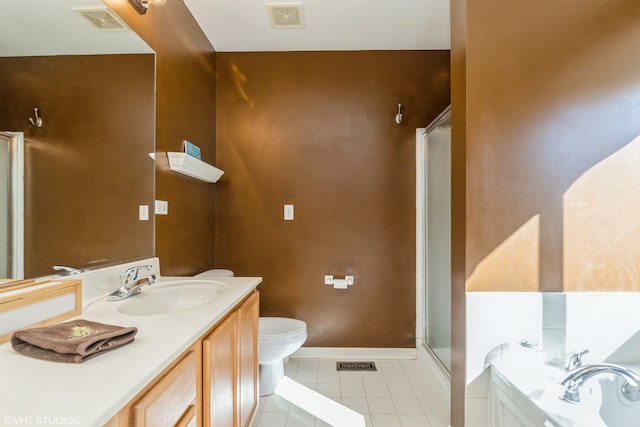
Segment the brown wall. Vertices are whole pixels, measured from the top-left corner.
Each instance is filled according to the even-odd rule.
[[[217,136],[218,165],[227,173],[217,185],[216,238],[216,265],[235,270],[237,274],[262,276],[261,316],[292,316],[308,322],[308,346],[410,347],[415,345],[415,129],[426,125],[449,104],[449,53],[445,51],[409,51],[405,52],[297,52],[275,53],[218,53]],[[355,285],[347,291],[323,285],[324,274],[355,274]],[[283,204],[295,204],[295,221],[283,221]],[[398,102],[403,104],[404,122],[398,126],[394,121]]]
[[[639,88],[640,58],[635,52],[640,44],[640,6],[635,0],[550,1],[532,3],[491,0],[480,2],[457,0],[452,3],[452,123],[454,171],[466,147],[466,180],[460,167],[453,174],[453,195],[465,189],[466,221],[453,218],[453,323],[452,426],[464,426],[464,332],[464,273],[467,291],[510,291],[638,290],[637,271],[640,267],[640,198],[638,164],[640,157],[640,92]],[[466,222],[466,240],[456,237],[456,225],[461,226]]]
[[[0,107],[0,129],[25,132],[25,277],[33,277],[51,274],[53,265],[87,266],[93,264],[107,264],[153,256],[153,223],[138,221],[138,204],[153,205],[153,163],[148,154],[154,148],[154,86],[153,81],[154,55],[84,55],[78,56],[0,58],[0,92],[2,96]],[[45,123],[40,129],[32,126],[26,118],[33,117],[33,107],[38,107]]]
[[[640,156],[640,141],[633,141],[640,133],[640,92],[638,84],[640,56],[635,54],[640,43],[640,4],[632,0],[557,1],[547,0],[533,4],[501,0],[490,0],[482,2],[468,2],[466,65],[467,94],[466,98],[467,198],[468,205],[467,240],[467,290],[640,290],[636,273],[640,268],[640,196],[636,161]]]
[[[127,2],[116,0],[106,0],[107,4],[155,50],[157,59],[156,80],[156,144],[157,158],[156,183],[156,199],[169,201],[169,216],[156,216],[156,254],[161,260],[162,275],[190,275],[213,267],[214,257],[214,218],[216,185],[202,182],[170,171],[164,153],[168,151],[182,151],[182,141],[187,139],[201,148],[203,160],[215,165],[216,158],[215,123],[215,54],[213,48],[182,1],[169,1],[161,6],[153,5],[145,16],[139,16]]]

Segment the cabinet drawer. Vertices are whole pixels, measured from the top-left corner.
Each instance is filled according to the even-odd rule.
[[[159,427],[181,425],[189,425],[195,417],[196,383],[196,357],[195,352],[191,351],[165,375],[139,400],[132,406],[133,422],[134,426],[150,426]]]

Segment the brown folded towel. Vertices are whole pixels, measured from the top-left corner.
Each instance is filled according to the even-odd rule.
[[[70,363],[80,363],[106,352],[117,348],[132,342],[137,332],[137,327],[123,327],[99,323],[86,320],[78,319],[54,325],[20,330],[15,332],[11,339],[12,348],[22,354],[36,358],[50,361]]]

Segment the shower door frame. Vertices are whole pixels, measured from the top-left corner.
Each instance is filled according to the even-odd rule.
[[[427,211],[426,207],[427,175],[427,136],[430,131],[437,126],[442,118],[451,112],[451,105],[444,110],[428,126],[416,129],[416,347],[423,350],[439,369],[444,379],[450,382],[450,372],[428,345],[426,333],[428,325],[426,297],[428,292],[427,273],[426,267],[428,258]]]
[[[8,265],[11,269],[10,279],[24,279],[24,134],[21,132],[14,132],[0,131],[0,137],[4,140],[8,142],[9,152],[9,174],[10,185],[8,198],[6,206],[8,213],[10,234],[8,239],[9,241]]]

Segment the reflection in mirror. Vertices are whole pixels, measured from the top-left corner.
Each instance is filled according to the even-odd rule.
[[[23,155],[23,133],[8,133],[0,132],[0,200],[5,201],[4,208],[0,209],[0,278],[13,278],[20,279],[24,277],[23,266]]]
[[[24,277],[29,278],[52,274],[52,265],[68,265],[89,268],[145,258],[154,255],[154,218],[144,221],[138,220],[139,205],[153,206],[155,165],[149,154],[155,152],[155,56],[152,50],[99,0],[3,0],[0,6],[0,122],[0,131],[24,133],[24,267]],[[43,122],[40,128],[28,119],[35,119],[34,108],[38,109]],[[0,250],[0,265],[9,259]],[[9,207],[7,196],[0,194],[3,205]],[[19,272],[6,271],[8,276],[19,277]],[[90,10],[89,17],[80,15],[79,10],[85,13]],[[0,228],[5,226],[0,217]]]

